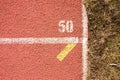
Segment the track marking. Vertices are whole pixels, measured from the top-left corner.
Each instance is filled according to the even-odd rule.
[[[82,20],[83,34],[82,32],[83,37],[82,42],[82,69],[83,73],[82,80],[87,80],[87,77],[88,73],[87,75],[88,71],[88,63],[87,59],[88,57],[87,53],[88,49],[87,42],[88,44],[88,20],[87,13],[85,7],[83,3],[83,0],[82,1]]]
[[[0,44],[63,44],[76,43],[82,43],[82,38],[74,37],[55,37],[51,38],[0,38]]]
[[[69,53],[77,44],[67,44],[67,46],[57,55],[57,59],[60,61],[62,61]]]

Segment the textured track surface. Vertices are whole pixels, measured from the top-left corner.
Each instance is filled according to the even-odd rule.
[[[29,37],[36,38],[56,37],[77,37],[81,38],[82,36],[82,20],[81,1],[79,0],[28,0],[0,0],[0,38],[31,38]],[[56,57],[65,47],[65,46],[69,44],[0,44],[0,80],[81,80],[82,78],[82,44],[78,43],[61,62]],[[74,24],[74,30],[71,34],[66,32],[62,33],[58,30],[59,25],[58,25],[60,20],[72,20]]]

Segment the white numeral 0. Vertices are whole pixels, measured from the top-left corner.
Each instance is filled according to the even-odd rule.
[[[74,32],[73,31],[73,21],[71,20],[68,21],[62,20],[59,22],[59,31],[63,33],[65,32],[70,33]]]

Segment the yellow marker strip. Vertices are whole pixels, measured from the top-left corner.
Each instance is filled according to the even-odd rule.
[[[69,53],[77,44],[73,43],[75,44],[72,43],[71,44],[67,44],[67,46],[57,55],[57,59],[60,61],[62,61]]]

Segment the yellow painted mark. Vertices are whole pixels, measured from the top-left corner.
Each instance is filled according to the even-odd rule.
[[[60,61],[62,61],[69,53],[77,44],[76,44],[70,43],[72,44],[67,44],[67,46],[57,55],[57,59]]]

